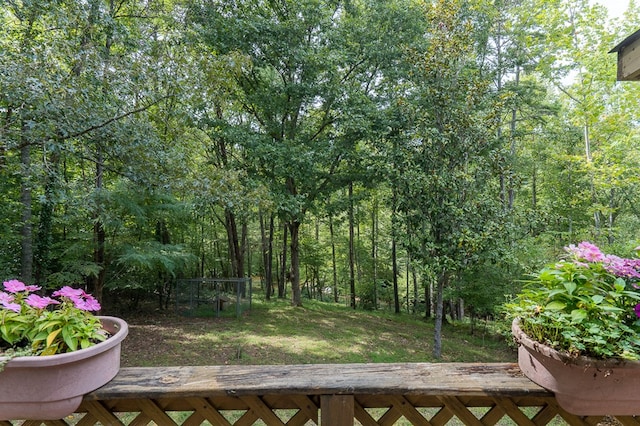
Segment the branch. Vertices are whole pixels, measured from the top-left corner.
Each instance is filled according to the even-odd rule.
[[[350,69],[349,68],[343,77],[342,77],[340,81],[341,83],[345,83],[353,72],[362,64],[366,61],[366,58],[364,58],[354,64],[353,65]]]
[[[78,137],[107,126],[112,123],[118,121],[131,115],[139,113],[148,109],[152,106],[169,97],[171,97],[168,95],[160,98],[149,104],[133,110],[129,111],[98,124],[89,127],[80,131],[73,133],[67,135],[60,138],[62,141],[73,138]]]
[[[561,83],[556,81],[557,80],[552,80],[552,83],[561,91],[572,100],[581,106],[582,102],[581,101],[568,92],[568,90],[563,87]]]

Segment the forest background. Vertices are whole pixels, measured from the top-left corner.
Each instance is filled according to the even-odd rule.
[[[586,239],[625,256],[640,242],[638,84],[616,82],[616,56],[607,52],[640,27],[640,7],[632,0],[622,17],[610,20],[604,7],[585,0],[45,0],[0,0],[0,278],[16,278],[54,288],[63,285],[83,285],[107,305],[154,298],[159,307],[167,308],[177,279],[199,277],[258,277],[265,297],[289,298],[295,307],[309,297],[367,309],[388,307],[436,317],[436,336],[447,305],[452,315],[490,315],[527,273],[556,258],[565,245]]]

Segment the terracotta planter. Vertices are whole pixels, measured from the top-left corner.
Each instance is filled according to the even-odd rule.
[[[511,331],[519,345],[518,352],[519,367],[526,376],[539,385],[553,392],[560,406],[568,412],[578,415],[615,415],[619,416],[640,415],[640,362],[620,360],[601,361],[585,357],[573,358],[531,339],[519,328],[518,321],[514,320]]]
[[[39,420],[49,420],[60,419],[74,412],[80,404],[84,395],[100,387],[112,379],[118,372],[120,365],[120,353],[121,343],[128,333],[128,324],[120,318],[101,316],[100,319],[104,328],[113,335],[107,340],[89,348],[68,353],[49,356],[31,356],[14,358],[7,363],[0,375],[0,420],[28,419]]]

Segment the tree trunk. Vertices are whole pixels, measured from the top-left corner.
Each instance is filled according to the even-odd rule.
[[[283,227],[283,242],[281,260],[281,265],[280,276],[278,286],[278,298],[284,298],[285,296],[286,281],[287,275],[287,246],[288,228],[285,223]]]
[[[413,312],[414,314],[418,312],[419,302],[419,298],[418,283],[416,269],[415,267],[412,267],[411,270],[413,284],[414,300],[414,307]]]
[[[243,222],[242,226],[241,241],[240,252],[242,256],[242,262],[239,271],[242,275],[238,276],[239,278],[249,277],[249,284],[251,281],[251,254],[249,249],[248,238],[248,226],[246,222]],[[241,295],[244,299],[246,296],[247,286],[245,282],[242,282],[238,285],[241,285]],[[245,269],[245,253],[246,255],[246,272]]]
[[[336,250],[335,245],[334,235],[333,220],[331,214],[329,217],[329,225],[331,246],[332,260],[332,267],[333,289],[333,294],[334,302],[337,303],[339,302],[338,286],[337,273]]]
[[[32,195],[30,178],[31,158],[31,148],[29,143],[23,139],[20,151],[21,163],[23,171],[21,178],[21,183],[20,196],[22,208],[22,214],[21,219],[22,223],[21,230],[21,279],[25,282],[30,284],[33,280],[33,241],[32,210]]]
[[[159,271],[158,274],[156,287],[156,291],[159,297],[159,310],[167,309],[169,302],[171,291],[171,276],[165,271]],[[165,220],[161,219],[156,221],[156,227],[155,234],[156,240],[161,244],[166,245],[171,243],[170,233]]]
[[[356,300],[355,277],[355,262],[354,219],[353,192],[353,183],[350,181],[348,190],[349,202],[349,209],[348,213],[349,221],[349,280],[351,308],[356,309]]]
[[[274,227],[274,217],[272,213],[270,216],[268,235],[266,229],[264,216],[260,211],[260,220],[262,243],[262,250],[263,270],[265,289],[265,296],[266,300],[270,300],[273,290],[272,268],[273,266],[273,252],[272,248]]]
[[[377,272],[377,248],[378,216],[378,203],[377,198],[374,197],[372,208],[371,217],[372,221],[371,226],[372,232],[371,230],[372,249],[371,253],[372,257],[373,289],[373,309],[376,310],[378,309],[378,296],[377,287],[378,281]]]
[[[270,289],[266,279],[267,273],[267,242],[264,216],[261,209],[259,212],[260,233],[261,237],[261,250],[262,272],[262,282],[264,286],[265,296],[265,300],[270,300]]]
[[[516,141],[517,119],[517,110],[514,106],[511,113],[510,132],[510,162],[509,160],[510,168],[514,166],[516,155]],[[507,206],[509,211],[513,210],[515,201],[515,192],[513,178],[511,173],[509,174],[508,193],[508,204]],[[518,86],[520,81],[520,67],[517,65],[515,75],[515,86]]]
[[[449,279],[447,271],[444,271],[437,280],[436,297],[435,328],[434,335],[434,348],[433,353],[434,357],[438,359],[441,358],[442,350],[442,327],[444,311],[443,295],[443,291]]]
[[[269,224],[268,245],[268,257],[267,262],[269,277],[268,277],[270,288],[271,296],[274,292],[273,283],[273,260],[274,262],[273,255],[273,243],[275,230],[274,223],[274,216],[273,212],[270,216]]]
[[[592,160],[590,137],[590,129],[588,124],[585,119],[583,130],[583,135],[585,147],[585,157],[587,164],[591,164]],[[595,235],[596,239],[600,234],[602,226],[602,221],[601,210],[595,209],[593,214]],[[590,172],[590,181],[592,200],[595,205],[597,203],[597,199],[594,180],[593,172]]]
[[[609,244],[614,244],[614,222],[616,216],[614,212],[615,210],[615,189],[611,187],[610,192],[609,204],[608,225],[608,235],[607,239]]]
[[[395,313],[400,313],[399,291],[398,286],[398,269],[397,258],[395,221],[392,219],[392,266],[393,282],[394,304],[394,309]],[[397,198],[396,190],[394,187],[392,198],[392,213],[395,217]]]
[[[400,313],[399,288],[398,282],[398,278],[399,270],[398,272],[397,253],[397,245],[396,240],[394,235],[392,238],[392,263],[393,283],[394,305],[394,313]]]
[[[290,238],[291,262],[290,272],[292,291],[292,305],[296,307],[302,306],[300,279],[299,246],[299,234],[300,222],[294,220],[289,223]]]
[[[200,247],[201,251],[200,256],[200,264],[199,271],[200,277],[205,277],[206,269],[205,270],[206,258],[206,254],[204,228],[204,224],[202,220],[200,223]]]
[[[235,216],[229,209],[225,209],[225,226],[227,234],[229,256],[231,261],[231,272],[234,277],[240,278],[244,277],[244,257],[245,245],[244,238],[239,236]],[[246,232],[246,225],[242,225],[243,233]]]
[[[425,294],[424,292],[425,300],[425,318],[431,318],[432,314],[432,281],[431,279],[427,279],[425,283],[425,288],[424,286]]]
[[[407,257],[406,262],[405,280],[406,288],[406,295],[405,300],[407,313],[411,312],[410,311],[410,307],[409,298],[411,293],[410,288],[410,278],[411,260],[409,251],[407,249],[406,254]],[[414,300],[415,302],[415,298],[414,296]],[[415,307],[415,303],[414,301],[414,305]]]
[[[95,185],[95,190],[97,195],[96,206],[93,217],[94,219],[94,246],[93,261],[98,266],[99,270],[98,274],[92,277],[91,281],[92,291],[93,295],[101,302],[106,272],[105,252],[106,234],[100,217],[101,213],[102,197],[101,192],[103,188],[103,156],[101,148],[97,146]]]

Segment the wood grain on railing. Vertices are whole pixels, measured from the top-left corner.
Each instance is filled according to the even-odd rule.
[[[568,413],[558,406],[552,394],[524,377],[515,364],[425,363],[395,363],[391,364],[332,364],[253,366],[196,366],[125,368],[108,384],[86,396],[76,415],[62,420],[46,422],[28,421],[24,426],[47,425],[187,425],[243,426],[254,425],[299,425],[342,426],[358,424],[367,426],[464,424],[469,425],[488,425],[501,424],[534,425],[559,424],[586,425],[607,424],[640,425],[636,418],[579,417]]]

